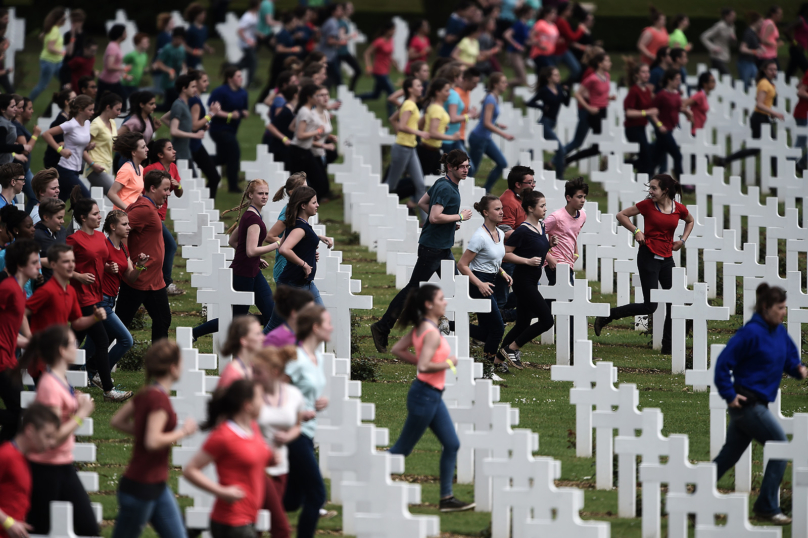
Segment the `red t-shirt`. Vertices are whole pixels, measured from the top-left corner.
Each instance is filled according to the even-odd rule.
[[[584,35],[584,30],[580,26],[573,32],[569,23],[566,19],[560,17],[555,21],[559,32],[559,38],[556,44],[555,51],[555,55],[563,55],[569,48],[570,44],[579,40]]]
[[[220,424],[210,435],[201,449],[211,456],[215,462],[219,483],[225,486],[237,485],[244,491],[245,497],[239,501],[230,504],[217,498],[210,516],[211,520],[221,524],[232,526],[241,526],[254,523],[264,500],[265,470],[272,458],[272,452],[265,442],[256,422],[252,422],[252,432],[245,432],[233,422],[229,421]]]
[[[87,57],[79,55],[69,60],[68,65],[70,69],[72,88],[75,92],[79,87],[79,79],[85,76],[94,76],[95,57]]]
[[[166,287],[163,277],[162,268],[165,252],[165,247],[162,232],[162,225],[156,205],[147,196],[140,196],[136,201],[127,207],[126,212],[128,214],[131,228],[128,243],[130,255],[139,256],[141,252],[148,255],[149,259],[146,263],[147,268],[131,286],[136,289],[146,291],[160,290]]]
[[[31,332],[35,333],[56,324],[64,325],[76,320],[82,316],[75,289],[68,284],[64,289],[60,284],[55,276],[34,292],[32,296],[27,299],[26,308],[31,310],[30,325]]]
[[[797,104],[794,109],[794,113],[793,114],[795,119],[808,119],[808,99],[800,98]],[[807,70],[800,83],[808,88],[808,72]]]
[[[97,231],[90,235],[78,229],[76,232],[66,238],[67,245],[72,246],[76,259],[75,273],[87,273],[95,275],[95,281],[91,284],[82,284],[72,279],[70,284],[75,288],[80,307],[84,307],[97,304],[102,301],[102,290],[105,274],[104,266],[108,258],[106,235]]]
[[[14,276],[4,278],[0,285],[0,371],[16,367],[17,361],[15,354],[17,343],[17,339],[22,323],[25,311],[26,301],[25,294]]]
[[[410,68],[411,63],[418,61],[427,61],[427,55],[425,52],[430,46],[430,42],[428,38],[420,35],[415,35],[409,43],[409,48],[414,49],[418,55],[415,57],[408,60],[405,70],[405,74],[412,75]]]
[[[510,189],[508,189],[499,197],[503,207],[503,213],[504,215],[501,224],[509,226],[513,229],[516,229],[525,219],[525,213],[522,207],[520,198],[519,200],[514,191]]]
[[[662,213],[653,201],[647,199],[635,204],[644,218],[644,229],[645,243],[651,252],[664,258],[672,256],[672,246],[674,233],[679,221],[685,219],[689,213],[686,207],[678,202],[674,202],[674,208],[672,213]]]
[[[388,41],[379,36],[371,45],[374,50],[374,57],[372,69],[372,74],[377,75],[389,75],[392,61],[393,45],[392,39]]]
[[[26,459],[16,446],[10,442],[6,442],[0,445],[0,489],[3,493],[0,497],[0,508],[3,512],[17,521],[25,522],[30,506],[30,500],[32,485],[31,474]],[[0,537],[7,538],[8,534],[0,525]]]
[[[176,180],[178,182],[182,182],[175,163],[171,163],[168,170],[159,162],[156,162],[143,169],[144,178],[149,171],[154,170],[167,171],[172,179]],[[158,208],[158,212],[162,221],[165,221],[167,210],[168,199],[162,206]],[[175,189],[172,183],[171,192],[175,192]]]
[[[659,120],[668,131],[674,130],[679,125],[679,117],[681,110],[681,95],[677,92],[671,92],[663,89],[655,96],[653,105],[659,110]]]
[[[652,87],[648,84],[643,90],[636,84],[631,86],[627,95],[624,101],[624,110],[645,110],[653,108],[653,100],[654,96]],[[636,118],[625,118],[624,127],[642,127],[646,126],[648,121],[647,117],[640,117]]]
[[[709,105],[706,94],[704,90],[700,90],[691,96],[692,102],[690,109],[693,115],[692,130],[692,134],[695,134],[698,129],[702,129],[705,125],[707,113],[709,110]]]
[[[596,73],[594,73],[584,80],[582,84],[587,90],[589,95],[588,101],[590,105],[599,109],[603,109],[608,107],[609,100],[610,76],[607,72],[604,79]]]
[[[171,432],[176,428],[177,418],[167,394],[159,387],[152,385],[138,392],[133,399],[134,411],[134,433],[135,441],[131,459],[124,476],[133,481],[144,484],[155,484],[166,482],[168,478],[168,471],[170,447],[155,451],[148,451],[145,446],[145,436],[149,415],[154,412],[162,410],[167,413],[168,419],[162,432]]]
[[[105,273],[102,288],[102,292],[104,296],[113,297],[117,297],[119,293],[121,279],[128,267],[128,251],[122,243],[121,248],[116,248],[109,239],[105,240],[107,251],[107,263],[116,263],[118,266],[118,273]]]

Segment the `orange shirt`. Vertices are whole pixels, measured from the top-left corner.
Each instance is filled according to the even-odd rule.
[[[116,175],[115,182],[119,183],[124,186],[117,194],[125,204],[130,205],[136,201],[143,192],[144,188],[144,171],[143,167],[139,165],[139,174],[135,173],[134,166],[131,161],[127,161],[121,167]],[[123,209],[117,207],[115,209]]]
[[[647,27],[643,32],[649,32],[652,38],[646,46],[646,47],[651,54],[655,57],[658,50],[664,46],[668,46],[670,40],[668,32],[665,28],[659,29],[652,27]],[[652,64],[655,58],[648,58],[642,55],[642,61],[648,65]]]
[[[451,351],[449,344],[443,335],[430,323],[427,328],[418,336],[417,329],[413,329],[412,338],[414,346],[416,352],[416,356],[420,356],[423,346],[425,337],[429,332],[434,331],[438,332],[440,339],[440,344],[433,356],[431,362],[438,363],[443,363],[449,358]],[[433,372],[425,373],[420,371],[417,375],[417,379],[439,390],[443,390],[445,385],[445,380],[446,370],[440,370]]]
[[[470,92],[465,90],[459,86],[455,86],[454,90],[455,89],[464,105],[464,111],[468,113],[470,106]],[[466,122],[461,120],[460,125],[461,141],[466,140]]]

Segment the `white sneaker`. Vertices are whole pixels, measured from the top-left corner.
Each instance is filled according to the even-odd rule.
[[[90,385],[99,388],[103,390],[103,386],[102,382],[98,373],[95,373],[93,377],[90,381]],[[114,385],[114,379],[111,378],[111,381]]]
[[[439,331],[445,335],[449,335],[451,331],[450,328],[450,324],[448,318],[444,317],[441,317],[439,325]]]
[[[170,296],[177,296],[182,295],[186,293],[186,291],[177,287],[176,284],[172,283],[167,287],[167,295]]]
[[[127,400],[133,396],[133,393],[130,391],[119,391],[114,389],[104,393],[104,401],[119,402],[117,403],[123,402]]]
[[[793,522],[791,518],[782,513],[778,513],[770,517],[769,520],[772,523],[776,525],[787,525]]]

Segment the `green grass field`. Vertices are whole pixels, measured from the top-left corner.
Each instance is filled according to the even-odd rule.
[[[523,360],[530,364],[524,371],[507,375],[500,384],[502,399],[520,409],[520,427],[532,429],[540,435],[539,455],[555,457],[562,462],[562,484],[585,489],[584,518],[610,521],[614,537],[640,538],[640,519],[617,519],[617,492],[594,490],[595,458],[575,458],[574,408],[569,403],[570,383],[551,382],[549,366],[554,363],[554,348],[532,343],[525,347]],[[613,362],[619,369],[619,383],[636,383],[641,393],[640,406],[661,408],[665,415],[664,434],[683,433],[690,436],[690,459],[705,462],[709,456],[709,417],[707,393],[696,393],[684,385],[684,377],[670,374],[670,359],[651,350],[650,336],[634,331],[627,320],[612,324],[599,339],[590,334],[596,359]],[[381,315],[396,292],[393,279],[366,248],[360,247],[356,236],[342,221],[342,200],[335,200],[320,207],[320,220],[335,239],[335,248],[343,252],[343,262],[354,266],[353,274],[361,277],[363,294],[374,296],[374,310],[356,312],[360,320],[357,332],[359,347],[358,356],[367,357],[379,366],[379,381],[363,384],[363,400],[376,404],[376,425],[389,428],[391,442],[398,437],[405,414],[405,396],[415,372],[389,355],[378,355],[370,338],[369,325]],[[110,536],[117,509],[115,491],[130,457],[131,440],[109,428],[109,419],[119,406],[103,402],[98,389],[87,389],[96,396],[95,435],[91,440],[98,445],[97,463],[82,467],[100,473],[100,491],[90,497],[104,505],[103,536]],[[423,504],[411,507],[414,513],[437,514],[439,445],[432,433],[427,433],[407,460],[404,480],[421,483]],[[203,320],[180,252],[175,260],[174,281],[189,293],[172,299],[173,327],[195,325]],[[489,513],[469,513],[441,515],[442,536],[482,536],[490,524]],[[239,134],[242,145],[242,159],[252,160],[263,131],[263,120],[253,116],[243,122]],[[807,410],[806,383],[787,379],[782,385],[784,414]],[[30,89],[36,82],[37,51],[18,55],[17,61],[24,83],[17,86]],[[710,323],[710,343],[724,343],[743,322],[737,315],[727,322]],[[118,371],[114,376],[119,387],[134,391],[143,384],[143,373]],[[221,189],[215,207],[224,209],[236,206],[240,197]],[[216,42],[217,55],[204,61],[209,73],[217,73],[222,57],[223,44]],[[760,487],[762,451],[758,445],[754,451],[754,488]],[[340,516],[320,523],[321,534],[340,533]],[[592,184],[589,198],[605,206],[605,194],[598,184]],[[615,295],[600,295],[599,284],[593,282],[594,301],[615,304]],[[456,487],[457,497],[470,500],[474,495],[471,484]],[[44,144],[40,143],[32,156],[34,172],[40,169]],[[258,77],[265,81],[270,58],[262,52]],[[790,511],[790,468],[785,480],[784,505]],[[136,342],[150,339],[148,316],[145,329],[134,332]],[[198,344],[202,352],[211,352],[211,337],[202,338]],[[733,476],[730,472],[719,485],[727,490],[732,488]],[[44,112],[47,91],[36,103],[37,114]],[[384,114],[382,100],[369,104],[376,114]],[[358,91],[370,90],[370,80],[363,77]],[[492,164],[486,160],[479,175],[484,178]],[[175,489],[179,468],[172,469],[171,484]],[[31,40],[29,50],[38,50],[39,45]],[[498,183],[496,193],[504,190],[504,182]],[[157,137],[167,135],[167,128],[162,128]],[[191,499],[179,498],[184,507]],[[783,536],[790,537],[790,528],[785,528]],[[619,76],[619,64],[612,75]],[[472,353],[481,356],[479,347]],[[696,57],[691,65],[704,59]],[[258,91],[250,91],[252,100]],[[290,514],[292,525],[297,520]],[[264,273],[271,280],[271,271]]]

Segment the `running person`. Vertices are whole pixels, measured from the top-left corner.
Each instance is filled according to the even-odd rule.
[[[653,172],[654,166],[654,148],[649,142],[647,135],[647,126],[649,118],[655,125],[658,121],[658,109],[653,106],[654,94],[653,86],[649,84],[650,72],[648,65],[639,63],[632,59],[627,59],[626,64],[628,79],[633,82],[624,100],[623,105],[625,113],[624,132],[628,141],[639,144],[639,150],[634,165],[637,172],[649,174]]]
[[[507,125],[496,123],[500,112],[499,106],[500,98],[508,88],[508,82],[506,76],[501,73],[493,73],[487,83],[487,94],[482,102],[481,120],[469,135],[469,156],[474,174],[480,169],[483,153],[493,160],[495,165],[489,174],[484,187],[487,193],[491,191],[497,180],[501,178],[503,170],[508,164],[491,135],[496,134],[508,141],[512,141],[515,137],[505,132]]]
[[[276,290],[276,311],[285,320],[281,324],[267,334],[264,340],[264,346],[282,347],[288,345],[297,345],[296,328],[296,322],[299,312],[304,308],[310,304],[314,304],[314,299],[311,293],[306,290],[296,288],[288,286],[278,286]]]
[[[653,314],[659,305],[651,301],[651,292],[660,286],[664,289],[670,289],[672,285],[672,269],[676,266],[671,253],[682,249],[694,226],[694,219],[685,206],[673,200],[680,190],[679,182],[667,174],[656,174],[648,184],[649,193],[648,198],[618,213],[616,217],[621,225],[632,232],[639,246],[637,257],[637,264],[642,286],[644,303],[634,303],[612,308],[609,317],[598,317],[594,325],[595,335],[600,336],[602,329],[612,321],[626,317]],[[671,305],[667,303],[667,311],[662,340],[662,354],[671,354]],[[685,220],[685,229],[679,240],[674,242],[674,234],[680,220]],[[644,219],[644,232],[632,223],[631,217],[642,214]]]
[[[255,317],[251,315],[240,315],[235,318],[229,328],[226,340],[220,352],[224,356],[229,356],[233,357],[227,364],[222,372],[216,390],[225,389],[237,379],[253,380],[253,366],[255,354],[262,349],[263,339],[262,327]]]
[[[42,133],[42,137],[51,148],[61,155],[57,168],[60,181],[60,197],[64,202],[68,199],[74,186],[79,186],[85,199],[90,197],[90,192],[79,179],[82,168],[82,162],[90,163],[92,160],[86,150],[87,146],[91,143],[91,130],[90,123],[95,107],[95,102],[88,96],[80,95],[70,101],[70,120],[60,125],[53,127]],[[58,144],[53,138],[58,135],[64,135],[64,144]]]

